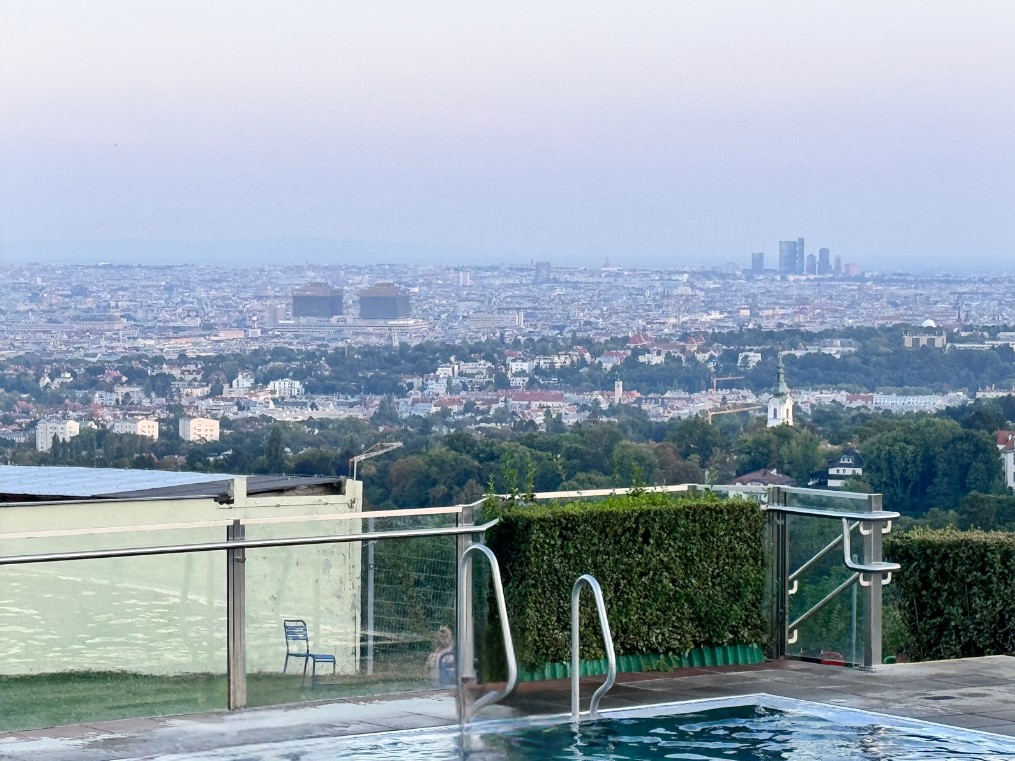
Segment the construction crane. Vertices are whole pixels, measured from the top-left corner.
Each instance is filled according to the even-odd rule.
[[[706,417],[707,421],[710,425],[714,416],[719,415],[743,412],[748,411],[761,409],[765,408],[761,405],[754,405],[715,410],[706,410]]]
[[[717,385],[718,381],[735,380],[740,379],[744,379],[744,376],[722,376],[720,377],[712,376],[712,389],[713,393],[717,393]]]

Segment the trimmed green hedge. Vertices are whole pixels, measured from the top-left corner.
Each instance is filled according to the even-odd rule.
[[[915,529],[906,533],[885,537],[885,557],[902,564],[902,571],[894,576],[890,591],[897,605],[905,630],[905,645],[912,660],[932,660],[1015,653],[1015,533],[971,531]]]
[[[765,576],[762,537],[764,517],[757,504],[746,501],[701,497],[690,500],[663,494],[644,494],[590,502],[575,502],[562,505],[508,507],[486,538],[499,560],[517,656],[522,669],[543,669],[545,665],[570,660],[570,597],[573,584],[581,574],[593,574],[602,587],[617,655],[684,654],[692,648],[764,642],[767,627],[761,611]],[[581,612],[582,657],[589,660],[605,657],[592,594],[583,590]]]

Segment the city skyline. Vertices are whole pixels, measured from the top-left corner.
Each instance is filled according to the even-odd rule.
[[[297,13],[264,4],[174,4],[171,9],[109,0],[93,4],[5,2],[0,40],[0,90],[5,116],[0,133],[0,262],[26,260],[250,263],[286,260],[452,262],[476,265],[546,260],[568,266],[665,267],[747,262],[758,250],[777,260],[777,241],[800,236],[865,269],[994,271],[1011,266],[1015,233],[1015,97],[1015,9],[1002,2],[982,2],[959,9],[945,3],[855,3],[839,9],[793,1],[769,5],[641,2],[629,7],[571,3],[482,9],[451,2],[416,10],[392,4],[307,3]]]

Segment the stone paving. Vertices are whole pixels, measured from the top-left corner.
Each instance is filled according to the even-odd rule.
[[[975,659],[892,665],[871,672],[797,661],[778,661],[755,666],[682,669],[678,672],[623,675],[603,700],[600,708],[627,708],[664,702],[747,695],[760,693],[888,714],[1015,737],[1015,657],[996,656]],[[454,699],[447,691],[372,700],[350,700],[286,707],[164,718],[115,721],[0,734],[0,759],[24,759],[28,761],[109,761],[113,759],[157,758],[174,753],[197,753],[256,744],[363,734],[393,730],[455,725],[456,719]],[[570,682],[561,680],[522,684],[504,704],[484,709],[480,718],[504,718],[568,712],[570,708]],[[582,682],[583,706],[601,679],[588,678]]]

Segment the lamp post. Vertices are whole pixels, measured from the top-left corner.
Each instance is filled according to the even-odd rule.
[[[367,545],[367,617],[366,625],[367,631],[367,664],[366,671],[367,675],[372,675],[374,658],[374,541],[369,541]],[[352,479],[356,480],[358,465],[361,461],[382,455],[401,447],[403,442],[384,442],[373,445],[358,455],[353,456],[349,461],[349,467]],[[368,532],[374,532],[374,518],[368,518]]]

